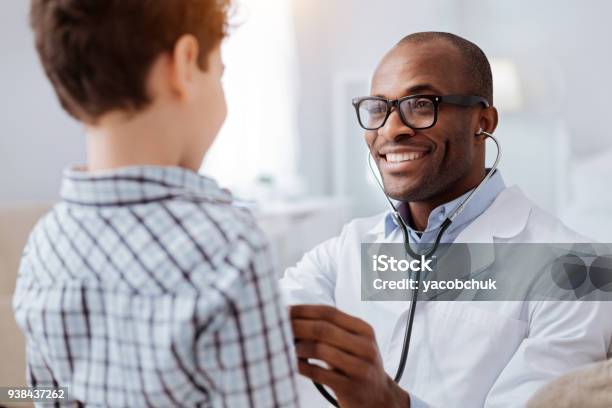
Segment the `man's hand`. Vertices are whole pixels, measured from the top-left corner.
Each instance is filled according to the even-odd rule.
[[[299,372],[314,381],[329,386],[336,395],[340,406],[344,408],[393,407],[407,408],[410,404],[408,394],[403,390],[388,376],[384,370],[372,327],[362,320],[346,314],[330,306],[312,305],[300,305],[292,307],[290,312],[293,332],[295,337]],[[308,359],[323,360],[330,367],[328,369],[309,363]]]

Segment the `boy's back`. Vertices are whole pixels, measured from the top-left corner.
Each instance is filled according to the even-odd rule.
[[[87,166],[65,172],[62,188],[62,202],[38,223],[25,249],[13,304],[17,321],[26,336],[28,380],[32,386],[67,387],[67,400],[89,405],[119,407],[178,406],[273,407],[296,406],[295,363],[287,310],[282,305],[265,238],[247,212],[232,206],[230,194],[197,173],[227,114],[221,79],[224,70],[219,46],[227,33],[228,0],[183,0],[161,1],[123,0],[88,1],[78,0],[31,0],[31,23],[40,60],[64,109],[83,125],[87,139]],[[56,135],[59,144],[69,142]]]
[[[297,402],[293,364],[289,348],[291,336],[271,265],[266,241],[248,213],[231,205],[230,196],[212,181],[189,170],[176,167],[137,166],[93,174],[67,170],[62,187],[62,202],[40,221],[29,239],[19,275],[14,302],[17,321],[26,334],[30,385],[66,386],[69,398],[88,404],[111,406],[295,406]]]

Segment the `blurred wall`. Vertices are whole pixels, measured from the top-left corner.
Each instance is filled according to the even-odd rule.
[[[507,184],[521,184],[539,205],[560,216],[573,227],[601,240],[612,241],[612,194],[602,187],[612,175],[612,165],[603,164],[612,156],[612,142],[607,121],[611,104],[609,97],[612,86],[612,51],[609,46],[612,30],[608,20],[612,12],[612,3],[592,0],[578,3],[570,0],[520,0],[509,2],[477,0],[434,0],[424,1],[384,0],[377,2],[365,0],[292,0],[298,33],[301,74],[300,120],[301,146],[300,169],[316,192],[333,191],[334,164],[339,154],[333,148],[338,119],[332,104],[334,86],[340,78],[369,77],[382,55],[404,35],[422,30],[452,31],[478,44],[488,56],[510,58],[516,63],[521,79],[524,103],[519,112],[502,112],[497,134],[506,148],[501,167]],[[593,212],[593,206],[597,207],[597,219],[585,226],[586,217]],[[363,144],[362,132],[355,129],[354,142]],[[365,160],[351,155],[347,160]]]
[[[434,0],[424,1],[384,0],[374,3],[367,0],[293,0],[298,35],[302,90],[300,105],[303,156],[300,163],[302,169],[319,189],[325,191],[330,188],[328,175],[330,162],[323,166],[311,159],[331,154],[321,147],[327,145],[332,137],[330,91],[335,76],[351,73],[371,73],[384,53],[406,34],[425,30],[450,31],[466,37],[480,46],[490,57],[509,56],[517,60],[522,70],[525,91],[535,93],[526,107],[535,116],[555,110],[561,112],[572,133],[572,152],[584,156],[612,146],[606,121],[610,105],[608,96],[612,88],[612,51],[608,45],[612,33],[609,18],[612,13],[612,3],[593,0],[579,3],[569,0],[519,0],[508,2],[477,0]]]
[[[502,169],[510,184],[516,179],[529,181],[539,204],[558,214],[573,213],[566,219],[578,226],[594,196],[603,210],[598,219],[608,220],[605,209],[612,206],[612,195],[601,191],[611,173],[606,164],[612,144],[607,125],[612,65],[612,54],[608,45],[612,32],[607,18],[612,14],[612,3],[592,0],[583,2],[543,0],[538,1],[518,0],[511,2],[476,0],[383,0],[376,2],[365,0],[291,0],[297,34],[300,88],[298,122],[300,133],[297,149],[297,167],[311,194],[328,194],[334,191],[334,171],[339,157],[334,154],[335,128],[333,90],[340,77],[363,77],[366,83],[381,56],[404,34],[424,30],[445,30],[463,35],[480,45],[490,57],[512,57],[518,65],[527,99],[522,112],[503,113],[498,133],[512,152],[503,158]],[[79,126],[62,112],[39,66],[27,21],[28,1],[4,1],[0,7],[0,48],[2,59],[0,68],[0,201],[47,200],[57,197],[61,171],[67,164],[84,162],[85,141]],[[560,163],[552,162],[551,154],[558,144],[568,148]],[[355,143],[363,144],[361,132],[354,132]],[[524,164],[542,159],[540,168]],[[364,160],[351,152],[350,160]],[[540,178],[527,177],[541,171]],[[557,137],[561,127],[565,136]]]
[[[300,134],[302,139],[300,146],[302,154],[299,160],[299,168],[314,191],[320,193],[329,193],[332,189],[332,177],[334,158],[331,148],[334,140],[332,94],[335,79],[343,76],[362,75],[369,76],[384,53],[406,34],[414,31],[431,30],[441,30],[454,31],[457,27],[457,8],[452,1],[430,0],[426,1],[386,0],[375,2],[367,0],[336,0],[332,1],[318,0],[293,0],[300,62],[301,91],[299,113]],[[362,133],[355,135],[355,143],[363,143]]]
[[[540,99],[540,106],[532,106],[533,111],[539,112],[547,110],[545,104],[559,105],[559,110],[569,126],[572,136],[572,152],[581,156],[592,154],[612,145],[606,120],[612,105],[608,97],[612,88],[612,50],[609,43],[612,36],[610,17],[612,13],[612,3],[594,0],[579,2],[568,0],[552,0],[499,2],[476,0],[462,0],[459,31],[472,38],[490,53],[514,56],[528,63],[530,58],[538,62],[545,60],[557,63],[563,77],[563,93],[551,96],[562,97],[561,101]],[[542,81],[547,81],[546,75],[558,75],[558,72],[549,72],[544,64],[541,71],[531,73]]]
[[[18,201],[53,200],[57,197],[62,169],[69,164],[83,163],[85,156],[85,140],[78,125],[63,113],[43,72],[37,59],[28,23],[29,0],[3,1],[0,5],[0,195],[0,201]]]

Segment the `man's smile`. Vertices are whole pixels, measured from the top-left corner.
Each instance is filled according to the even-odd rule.
[[[379,152],[379,165],[382,171],[389,172],[408,171],[406,170],[416,169],[426,157],[430,154],[431,150],[429,147],[421,146],[404,146],[400,147],[391,147],[387,148],[383,147]]]
[[[427,154],[424,152],[408,152],[404,153],[390,153],[383,157],[389,162],[392,163],[396,163],[406,161],[411,161],[419,159],[425,156]]]

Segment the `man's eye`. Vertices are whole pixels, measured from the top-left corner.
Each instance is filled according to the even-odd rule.
[[[426,99],[419,99],[415,101],[414,100],[413,107],[415,109],[423,110],[426,109],[431,109],[432,105],[432,103],[430,100]]]
[[[371,115],[380,115],[385,113],[386,111],[386,107],[384,104],[378,103],[370,103],[372,104],[368,104],[366,108],[368,113]]]

